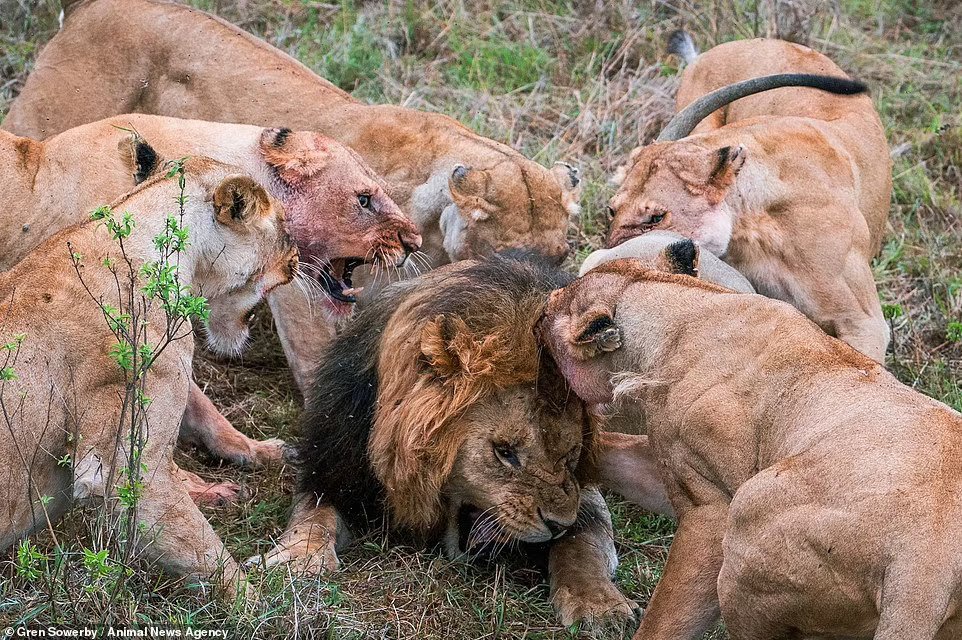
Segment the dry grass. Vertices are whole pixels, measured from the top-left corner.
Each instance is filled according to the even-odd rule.
[[[339,4],[289,0],[194,0],[195,5],[218,13],[265,38],[363,98],[449,113],[483,134],[507,142],[543,163],[564,159],[579,163],[586,179],[583,217],[571,234],[579,244],[578,259],[597,245],[604,230],[604,203],[613,191],[606,178],[634,146],[653,137],[671,111],[678,62],[663,55],[664,35],[684,24],[703,48],[731,39],[778,32],[807,42],[834,58],[842,67],[870,83],[897,158],[890,229],[875,271],[895,335],[888,365],[907,383],[962,410],[962,335],[962,127],[962,9],[952,1],[916,3],[905,0],[785,0],[688,2],[490,1],[475,2],[410,0],[387,3]],[[224,626],[244,637],[300,636],[377,638],[562,638],[579,634],[558,627],[547,602],[547,588],[539,573],[519,566],[450,564],[437,553],[388,546],[378,534],[358,542],[343,556],[344,570],[326,581],[298,582],[293,590],[283,572],[255,576],[267,602],[255,616],[217,607],[203,594],[143,571],[129,584],[129,595],[104,610],[82,588],[88,578],[79,564],[51,581],[18,579],[13,560],[0,564],[0,622],[73,623],[92,620]],[[253,351],[234,363],[203,358],[196,366],[197,378],[233,422],[251,435],[291,437],[295,434],[300,402],[267,321],[261,323]],[[209,511],[212,520],[236,557],[243,557],[265,548],[284,525],[291,479],[289,469],[246,471],[213,465],[198,452],[183,452],[178,461],[211,479],[232,479],[248,486],[253,496],[242,504]],[[0,6],[0,114],[16,94],[40,46],[55,32],[58,7],[53,0],[21,0]],[[672,524],[616,502],[621,586],[643,605],[662,571],[672,533]],[[60,526],[79,549],[83,539],[82,513]]]

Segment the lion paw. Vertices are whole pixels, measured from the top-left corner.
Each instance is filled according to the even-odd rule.
[[[271,464],[285,461],[289,447],[286,442],[280,439],[275,438],[262,441],[250,441],[251,456],[244,466],[262,467]]]
[[[586,585],[582,588],[565,586],[560,587],[553,596],[553,603],[563,625],[568,626],[578,623],[586,623],[591,627],[603,627],[607,629],[614,627],[623,629],[626,623],[636,619],[639,608],[636,603],[625,597],[612,582],[607,582],[600,584]]]
[[[339,562],[333,545],[323,548],[308,550],[304,541],[296,541],[292,544],[278,544],[266,554],[253,556],[244,562],[245,568],[250,569],[256,567],[267,569],[282,565],[287,565],[293,574],[299,576],[316,576],[335,571],[339,568]]]

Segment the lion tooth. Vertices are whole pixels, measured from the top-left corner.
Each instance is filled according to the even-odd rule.
[[[341,293],[346,296],[356,297],[359,294],[364,290],[364,287],[356,287],[358,288],[351,287],[353,288],[344,289]]]

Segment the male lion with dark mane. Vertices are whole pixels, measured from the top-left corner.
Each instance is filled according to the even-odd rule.
[[[385,523],[402,537],[423,543],[442,542],[448,556],[494,554],[512,544],[530,551],[547,552],[553,602],[564,625],[583,619],[619,624],[632,614],[632,606],[610,580],[617,563],[610,516],[598,490],[589,486],[594,434],[585,407],[569,389],[534,332],[550,292],[571,280],[569,275],[500,256],[484,262],[462,262],[386,288],[331,345],[319,368],[303,423],[299,492],[289,527],[265,561],[269,565],[292,561],[310,573],[337,568],[336,544],[345,542],[349,531],[373,531]]]

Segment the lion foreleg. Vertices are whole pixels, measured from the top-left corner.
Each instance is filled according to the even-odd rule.
[[[334,322],[327,313],[324,300],[320,299],[312,302],[308,295],[297,286],[284,286],[270,293],[268,300],[276,329],[290,369],[300,390],[304,392],[310,387],[314,368],[320,360],[323,349],[333,339],[335,332]]]
[[[321,502],[312,493],[301,493],[295,497],[290,520],[287,528],[278,540],[274,548],[262,557],[255,556],[247,560],[248,567],[262,564],[267,568],[282,564],[290,563],[296,573],[307,575],[317,575],[337,569],[339,563],[336,553],[337,547],[347,543],[347,530],[333,506]]]
[[[701,638],[719,618],[719,604],[717,581],[722,562],[722,539],[726,525],[728,504],[705,504],[691,508],[680,515],[678,527],[669,554],[667,564],[635,636],[635,640],[649,640],[659,638],[678,640]]]
[[[140,548],[145,556],[173,574],[211,581],[221,596],[231,603],[239,596],[252,601],[256,596],[247,583],[245,574],[229,553],[220,538],[188,495],[183,485],[177,478],[177,466],[169,459],[161,462],[145,480],[144,487],[137,504],[136,515],[138,526],[142,532]],[[126,509],[119,501],[115,501],[115,511]]]
[[[283,459],[286,445],[282,440],[274,439],[259,441],[252,439],[235,429],[197,385],[191,380],[187,406],[180,426],[178,439],[181,443],[202,447],[215,456],[241,466],[260,466]]]
[[[551,544],[549,555],[549,571],[552,601],[562,623],[567,626],[582,621],[595,625],[615,625],[622,627],[633,614],[635,605],[622,594],[611,579],[618,563],[610,514],[604,501],[597,489],[585,489],[582,493],[582,504],[576,524],[562,537]]]

